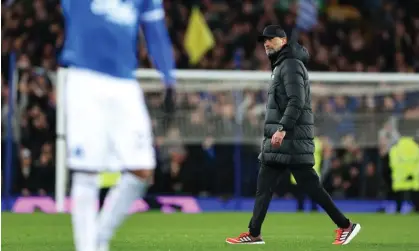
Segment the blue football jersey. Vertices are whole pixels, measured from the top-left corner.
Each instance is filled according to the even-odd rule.
[[[138,68],[137,51],[137,44],[141,26],[145,36],[149,53],[156,66],[163,74],[166,84],[174,83],[173,71],[174,67],[174,62],[171,42],[164,21],[164,10],[162,6],[162,0],[61,0],[65,21],[65,41],[60,60],[62,64],[92,70],[122,78],[134,78],[134,71]]]

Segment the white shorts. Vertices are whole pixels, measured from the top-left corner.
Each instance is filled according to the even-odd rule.
[[[152,128],[150,118],[145,103],[143,93],[137,81],[117,78],[89,70],[69,68],[67,72],[65,83],[66,125],[67,159],[67,165],[70,169],[95,172],[149,169],[155,169],[155,152],[153,146]]]

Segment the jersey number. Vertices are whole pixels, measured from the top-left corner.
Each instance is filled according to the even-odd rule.
[[[131,0],[124,1],[122,0],[93,0],[90,5],[92,13],[96,15],[100,15],[105,16],[107,20],[117,24],[122,25],[132,26],[136,24],[137,16],[136,11],[134,5]]]

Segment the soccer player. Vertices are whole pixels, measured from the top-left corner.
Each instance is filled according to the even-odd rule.
[[[137,65],[137,45],[140,29],[140,25],[147,42],[148,51],[151,55],[155,66],[163,73],[167,91],[165,101],[173,108],[173,99],[175,79],[173,74],[174,62],[171,42],[165,25],[164,12],[161,0],[61,0],[65,21],[66,40],[61,56],[61,64],[68,66],[65,87],[67,126],[67,164],[73,172],[71,193],[72,201],[72,221],[76,251],[104,251],[109,249],[109,243],[116,230],[127,216],[132,203],[146,193],[147,181],[152,175],[155,165],[155,155],[153,146],[152,129],[142,90],[133,75]],[[103,171],[123,171],[119,183],[110,191],[105,204],[99,216],[97,210],[97,200],[99,192],[99,173]],[[117,161],[117,165],[111,165],[111,158]]]

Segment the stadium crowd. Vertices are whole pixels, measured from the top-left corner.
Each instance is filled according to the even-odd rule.
[[[150,193],[167,193],[229,196],[233,194],[236,168],[240,168],[242,195],[253,197],[257,173],[260,129],[263,114],[264,92],[247,91],[239,106],[229,92],[178,94],[178,108],[176,122],[163,128],[159,116],[162,99],[160,95],[149,95],[147,99],[153,119],[156,135],[158,166]],[[16,64],[18,71],[18,94],[12,124],[15,147],[13,177],[13,192],[26,196],[50,194],[54,191],[55,160],[55,79],[53,73],[57,68],[57,55],[62,47],[64,39],[62,13],[57,0],[45,0],[17,1],[2,1],[2,105],[2,155],[5,156],[8,125],[10,65],[11,52],[16,52]],[[401,133],[408,132],[413,135],[412,128],[419,128],[419,92],[407,93],[400,92],[389,95],[345,96],[314,97],[313,106],[317,114],[317,133],[324,143],[323,166],[327,171],[322,178],[325,186],[335,197],[354,198],[382,198],[386,196],[390,186],[387,158],[389,148]],[[311,59],[308,68],[313,71],[402,72],[419,72],[419,16],[410,11],[419,9],[418,1],[335,1],[318,0],[320,17],[317,26],[310,32],[300,34],[300,42],[310,51]],[[187,54],[183,48],[183,40],[192,1],[164,1],[166,16],[178,68],[227,69],[238,68],[233,56],[238,51],[242,51],[244,56],[239,69],[254,70],[271,70],[263,47],[257,44],[256,35],[266,24],[281,23],[289,35],[294,24],[296,7],[292,0],[238,1],[216,0],[204,0],[201,7],[217,43],[197,65],[189,65]],[[140,44],[138,56],[142,67],[151,67],[144,44]],[[276,193],[277,196],[291,196],[292,191],[289,182],[282,182]],[[235,144],[234,137],[238,129],[243,131],[245,143]],[[397,130],[397,120],[407,121],[407,130]],[[237,114],[242,114],[241,124],[236,122]],[[2,168],[6,165],[2,158]]]

